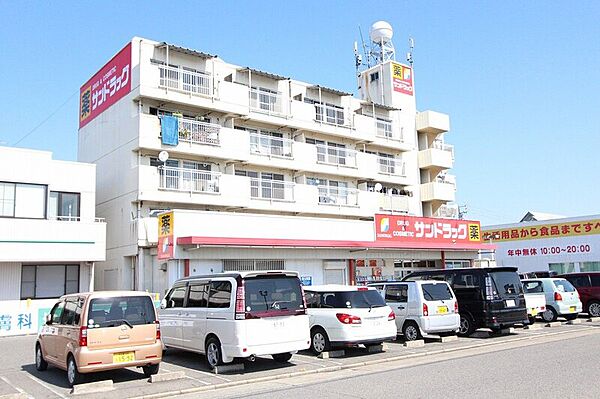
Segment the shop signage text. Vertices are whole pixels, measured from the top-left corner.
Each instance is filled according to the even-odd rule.
[[[414,217],[410,216],[390,215],[376,215],[375,218],[376,241],[396,241],[418,243],[442,243],[446,244],[451,243],[481,243],[480,226],[480,221]]]
[[[413,85],[412,68],[403,65],[398,63],[392,62],[392,75],[393,85],[394,91],[399,92],[404,94],[413,95]]]
[[[483,237],[484,241],[492,241],[492,242],[525,240],[579,236],[596,234],[600,234],[600,219],[594,219],[585,221],[569,222],[550,224],[545,224],[532,226],[514,227],[501,229],[487,230],[483,232]]]
[[[80,129],[124,96],[130,92],[131,88],[131,43],[129,43],[89,80],[80,88],[79,127]]]
[[[173,211],[164,213],[158,215],[158,249],[157,258],[161,260],[167,260],[173,258],[174,246],[173,234],[174,220]]]

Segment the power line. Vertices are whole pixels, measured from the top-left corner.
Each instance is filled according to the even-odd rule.
[[[75,95],[79,93],[79,89],[72,94],[55,110],[48,116],[32,129],[26,134],[13,144],[14,147],[33,133],[45,123],[61,110]]]

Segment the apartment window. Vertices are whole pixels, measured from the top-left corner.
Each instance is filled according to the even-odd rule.
[[[43,185],[18,183],[0,182],[0,217],[31,218],[42,219],[46,217],[46,206],[47,186]]]
[[[344,110],[342,107],[333,104],[327,103],[323,103],[319,101],[306,98],[305,101],[307,103],[314,104],[316,113],[315,119],[319,121],[337,125],[345,125]]]
[[[21,299],[28,299],[26,298],[36,299],[55,298],[67,294],[74,293],[79,291],[80,274],[80,265],[23,265],[21,279]]]
[[[48,217],[49,219],[64,220],[68,221],[73,220],[78,220],[80,216],[80,194],[78,193],[59,192],[51,191],[49,196]]]
[[[279,199],[285,199],[285,191],[284,176],[281,174],[240,170],[236,170],[235,173],[238,176],[248,176],[251,180],[251,197],[256,198]]]
[[[284,145],[283,134],[274,132],[261,131],[253,129],[246,129],[250,134],[250,148],[253,153],[283,156],[291,156],[291,154],[284,154]]]
[[[324,162],[342,165],[346,165],[346,147],[344,144],[340,144],[332,142],[327,142],[310,138],[306,138],[306,144],[312,144],[317,146],[317,162]]]
[[[268,89],[261,87],[257,87],[253,86],[250,92],[251,104],[253,108],[258,109],[269,111],[276,111],[276,107],[278,92]]]

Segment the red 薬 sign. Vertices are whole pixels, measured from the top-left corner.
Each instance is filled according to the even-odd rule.
[[[481,243],[481,229],[479,221],[474,221],[451,219],[428,218],[420,217],[397,215],[375,215],[375,240],[379,242],[433,243],[459,243]]]
[[[131,88],[131,43],[129,43],[118,53],[102,68],[89,80],[80,88],[79,128],[83,127],[124,96],[130,92]]]

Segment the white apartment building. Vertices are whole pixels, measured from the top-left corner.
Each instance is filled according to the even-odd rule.
[[[344,283],[395,276],[414,268],[464,264],[477,257],[478,241],[464,247],[451,238],[440,244],[376,243],[375,214],[457,218],[455,177],[448,173],[454,162],[453,147],[445,142],[450,117],[434,111],[416,112],[412,68],[389,60],[361,73],[361,99],[346,92],[247,67],[230,64],[216,56],[183,47],[136,37],[81,88],[81,103],[78,160],[97,164],[97,214],[108,222],[107,260],[97,266],[96,289],[138,288],[161,293],[179,276],[233,270],[298,269],[308,283],[340,282]],[[169,220],[173,222],[169,255],[160,256],[157,215],[167,210],[176,210]],[[404,70],[408,89],[398,89],[398,72]]]
[[[17,334],[36,333],[44,320],[44,315],[49,312],[56,298],[68,293],[94,290],[94,263],[105,259],[106,224],[95,217],[96,165],[54,160],[51,152],[5,147],[0,147],[0,274],[0,336]]]

